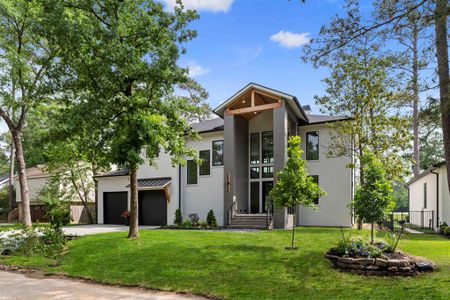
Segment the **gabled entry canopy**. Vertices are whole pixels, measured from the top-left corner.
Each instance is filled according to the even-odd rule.
[[[308,122],[308,118],[299,103],[296,97],[255,83],[250,83],[230,98],[218,106],[214,111],[218,115],[222,117],[225,115],[240,115],[248,120],[264,111],[278,108],[282,106],[282,101],[286,101],[295,113],[298,119],[304,122]]]

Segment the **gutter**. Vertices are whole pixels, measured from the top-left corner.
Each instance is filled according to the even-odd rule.
[[[439,174],[438,172],[434,172],[434,170],[430,170],[430,174],[431,173],[436,175],[436,228],[440,227],[439,226]]]

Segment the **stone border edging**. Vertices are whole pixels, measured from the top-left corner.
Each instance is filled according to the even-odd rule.
[[[395,258],[397,259],[390,258],[384,255],[378,258],[361,258],[343,257],[334,255],[329,252],[327,252],[324,257],[331,261],[334,266],[342,271],[363,275],[384,276],[411,276],[416,275],[422,272],[417,266],[418,261],[413,257],[403,254],[403,258]]]

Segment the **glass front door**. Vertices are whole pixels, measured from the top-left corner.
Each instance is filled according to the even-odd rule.
[[[249,208],[249,212],[253,214],[262,213],[266,213],[266,198],[273,186],[273,131],[266,131],[264,132],[254,132],[249,135]]]

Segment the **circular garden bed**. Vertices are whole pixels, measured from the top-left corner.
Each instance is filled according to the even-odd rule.
[[[435,267],[431,262],[408,255],[400,252],[384,254],[376,258],[364,257],[352,257],[340,256],[334,247],[324,255],[325,257],[331,261],[335,268],[339,269],[342,271],[363,275],[386,276],[411,276],[419,274],[419,273],[432,271]]]

